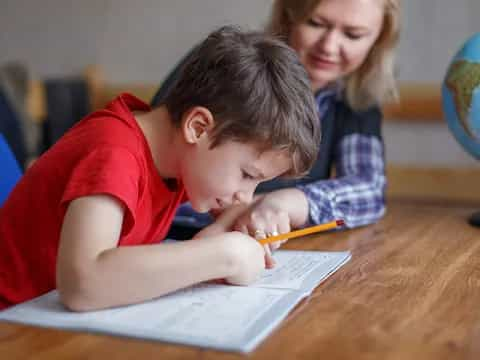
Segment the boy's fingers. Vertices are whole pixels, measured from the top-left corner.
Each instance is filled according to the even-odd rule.
[[[268,245],[270,249],[271,253],[272,252],[279,248],[281,243],[278,240],[277,242],[271,243]],[[278,231],[276,230],[271,230],[273,231],[269,232],[266,233],[267,237],[270,237],[279,235]]]
[[[271,251],[269,246],[268,244],[263,246],[265,253],[265,267],[268,269],[273,268],[275,265],[275,261],[271,253]]]
[[[265,245],[263,245],[264,251],[265,251],[265,255],[267,255],[271,257],[272,255],[271,256],[271,251],[269,245],[267,244]]]
[[[270,249],[272,252],[275,251],[281,246],[282,242],[280,241],[276,242],[270,244]]]
[[[272,255],[269,244],[264,244],[263,247],[265,254],[265,267],[268,269],[273,268],[275,265],[275,261]],[[255,239],[259,240],[264,239],[268,236],[266,232],[265,231],[260,229],[256,229],[253,233]]]

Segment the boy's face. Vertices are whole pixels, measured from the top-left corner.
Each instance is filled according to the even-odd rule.
[[[209,150],[210,141],[206,137],[189,150],[182,163],[181,176],[192,206],[196,211],[205,212],[214,209],[222,209],[236,203],[247,203],[251,201],[255,189],[260,182],[272,179],[288,171],[292,165],[291,159],[285,152],[278,150],[259,152],[257,147],[250,143],[246,144],[232,141],[227,141]]]

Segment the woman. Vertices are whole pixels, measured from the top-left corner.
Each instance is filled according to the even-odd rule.
[[[378,107],[383,101],[397,97],[393,72],[393,52],[398,42],[400,9],[398,0],[276,0],[273,5],[271,18],[266,31],[282,38],[296,50],[310,77],[312,88],[316,96],[322,128],[322,140],[317,162],[308,176],[293,181],[275,180],[260,184],[255,202],[246,208],[237,207],[224,211],[220,223],[260,238],[274,234],[287,232],[294,228],[327,222],[336,219],[343,219],[348,228],[374,223],[385,213],[385,196],[384,150],[381,135],[381,113]],[[158,100],[167,89],[162,88],[156,98]],[[187,215],[185,219],[192,221],[187,209],[182,209]],[[331,168],[335,167],[335,177],[331,176]],[[198,216],[193,218],[201,223],[203,219]],[[211,226],[205,231],[214,231],[215,226]],[[165,83],[174,81],[174,74]],[[275,243],[271,248],[275,249],[280,245]]]

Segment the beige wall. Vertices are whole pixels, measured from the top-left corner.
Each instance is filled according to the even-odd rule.
[[[116,83],[133,82],[159,82],[184,53],[213,29],[224,24],[233,23],[251,29],[261,28],[268,15],[271,0],[83,0],[79,1],[61,0],[2,0],[0,11],[0,63],[12,59],[19,59],[26,62],[35,74],[41,76],[54,76],[74,73],[93,63],[100,64],[104,69],[107,79]]]

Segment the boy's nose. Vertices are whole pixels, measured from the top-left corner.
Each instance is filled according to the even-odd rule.
[[[241,191],[237,192],[234,194],[234,198],[233,200],[234,204],[246,204],[250,203],[253,199],[253,195],[254,191],[253,190],[251,191]]]

